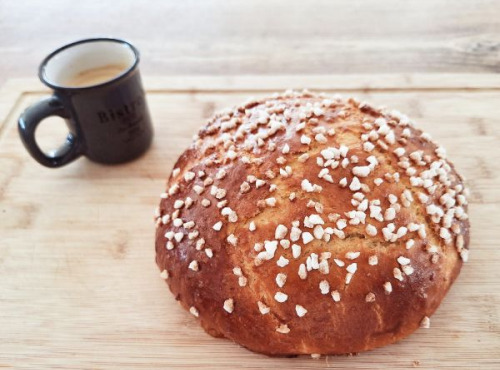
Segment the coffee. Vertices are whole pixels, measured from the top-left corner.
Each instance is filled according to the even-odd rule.
[[[119,75],[125,71],[128,67],[127,65],[115,64],[109,64],[103,66],[84,70],[68,78],[63,81],[61,81],[61,85],[67,87],[81,87],[92,86],[96,85],[112,80]]]
[[[122,163],[137,158],[147,150],[152,143],[153,129],[139,70],[139,52],[134,46],[124,40],[109,38],[92,38],[78,41],[65,45],[48,55],[42,62],[39,68],[39,77],[43,83],[55,91],[52,95],[33,104],[22,113],[18,122],[19,133],[24,145],[32,157],[42,165],[53,168],[63,166],[82,156],[99,163],[110,164]],[[63,144],[58,148],[46,151],[42,151],[36,138],[36,128],[50,116],[58,116],[65,119],[69,131]]]

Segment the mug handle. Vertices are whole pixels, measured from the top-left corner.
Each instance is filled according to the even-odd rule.
[[[50,97],[43,99],[26,109],[21,115],[18,121],[18,128],[21,139],[25,147],[32,157],[41,164],[47,167],[54,168],[60,167],[78,158],[82,153],[81,148],[82,146],[79,137],[74,133],[70,131],[67,136],[65,141],[58,149],[51,151],[47,156],[40,148],[35,138],[35,132],[37,127],[43,119],[52,116],[58,116],[67,120],[69,116],[61,101],[55,94]]]

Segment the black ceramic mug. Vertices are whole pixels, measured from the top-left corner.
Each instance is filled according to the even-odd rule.
[[[110,164],[125,162],[136,158],[146,151],[152,142],[153,130],[138,67],[139,61],[139,51],[127,41],[111,38],[94,38],[79,41],[66,45],[54,51],[44,59],[39,68],[39,78],[46,85],[54,90],[53,95],[34,104],[24,111],[18,122],[19,133],[24,145],[33,158],[43,165],[52,168],[62,166],[83,155],[95,162]],[[69,131],[65,142],[60,148],[44,154],[35,140],[35,130],[43,119],[53,115],[65,118]]]

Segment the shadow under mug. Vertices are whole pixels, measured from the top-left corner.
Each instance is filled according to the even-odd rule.
[[[39,78],[46,85],[54,90],[53,95],[38,102],[26,109],[19,118],[18,127],[20,136],[25,147],[33,158],[43,165],[52,168],[63,166],[82,155],[95,162],[107,164],[121,163],[137,158],[149,148],[153,137],[153,130],[139,71],[139,52],[134,46],[123,40],[111,38],[93,38],[78,41],[64,46],[54,51],[44,59],[39,68]],[[35,133],[37,127],[43,119],[51,116],[58,116],[65,119],[69,132],[63,145],[49,153],[44,153],[36,142]],[[84,80],[90,75],[93,79]]]

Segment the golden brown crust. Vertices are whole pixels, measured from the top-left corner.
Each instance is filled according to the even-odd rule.
[[[193,145],[178,159],[156,214],[156,261],[172,292],[185,308],[199,318],[204,329],[212,335],[226,337],[252,350],[272,355],[317,354],[338,354],[359,352],[391,343],[408,335],[421,325],[426,325],[460,271],[462,263],[468,256],[469,228],[466,193],[460,177],[445,157],[444,151],[398,112],[387,113],[357,101],[291,92],[252,102],[216,115],[199,133]]]

